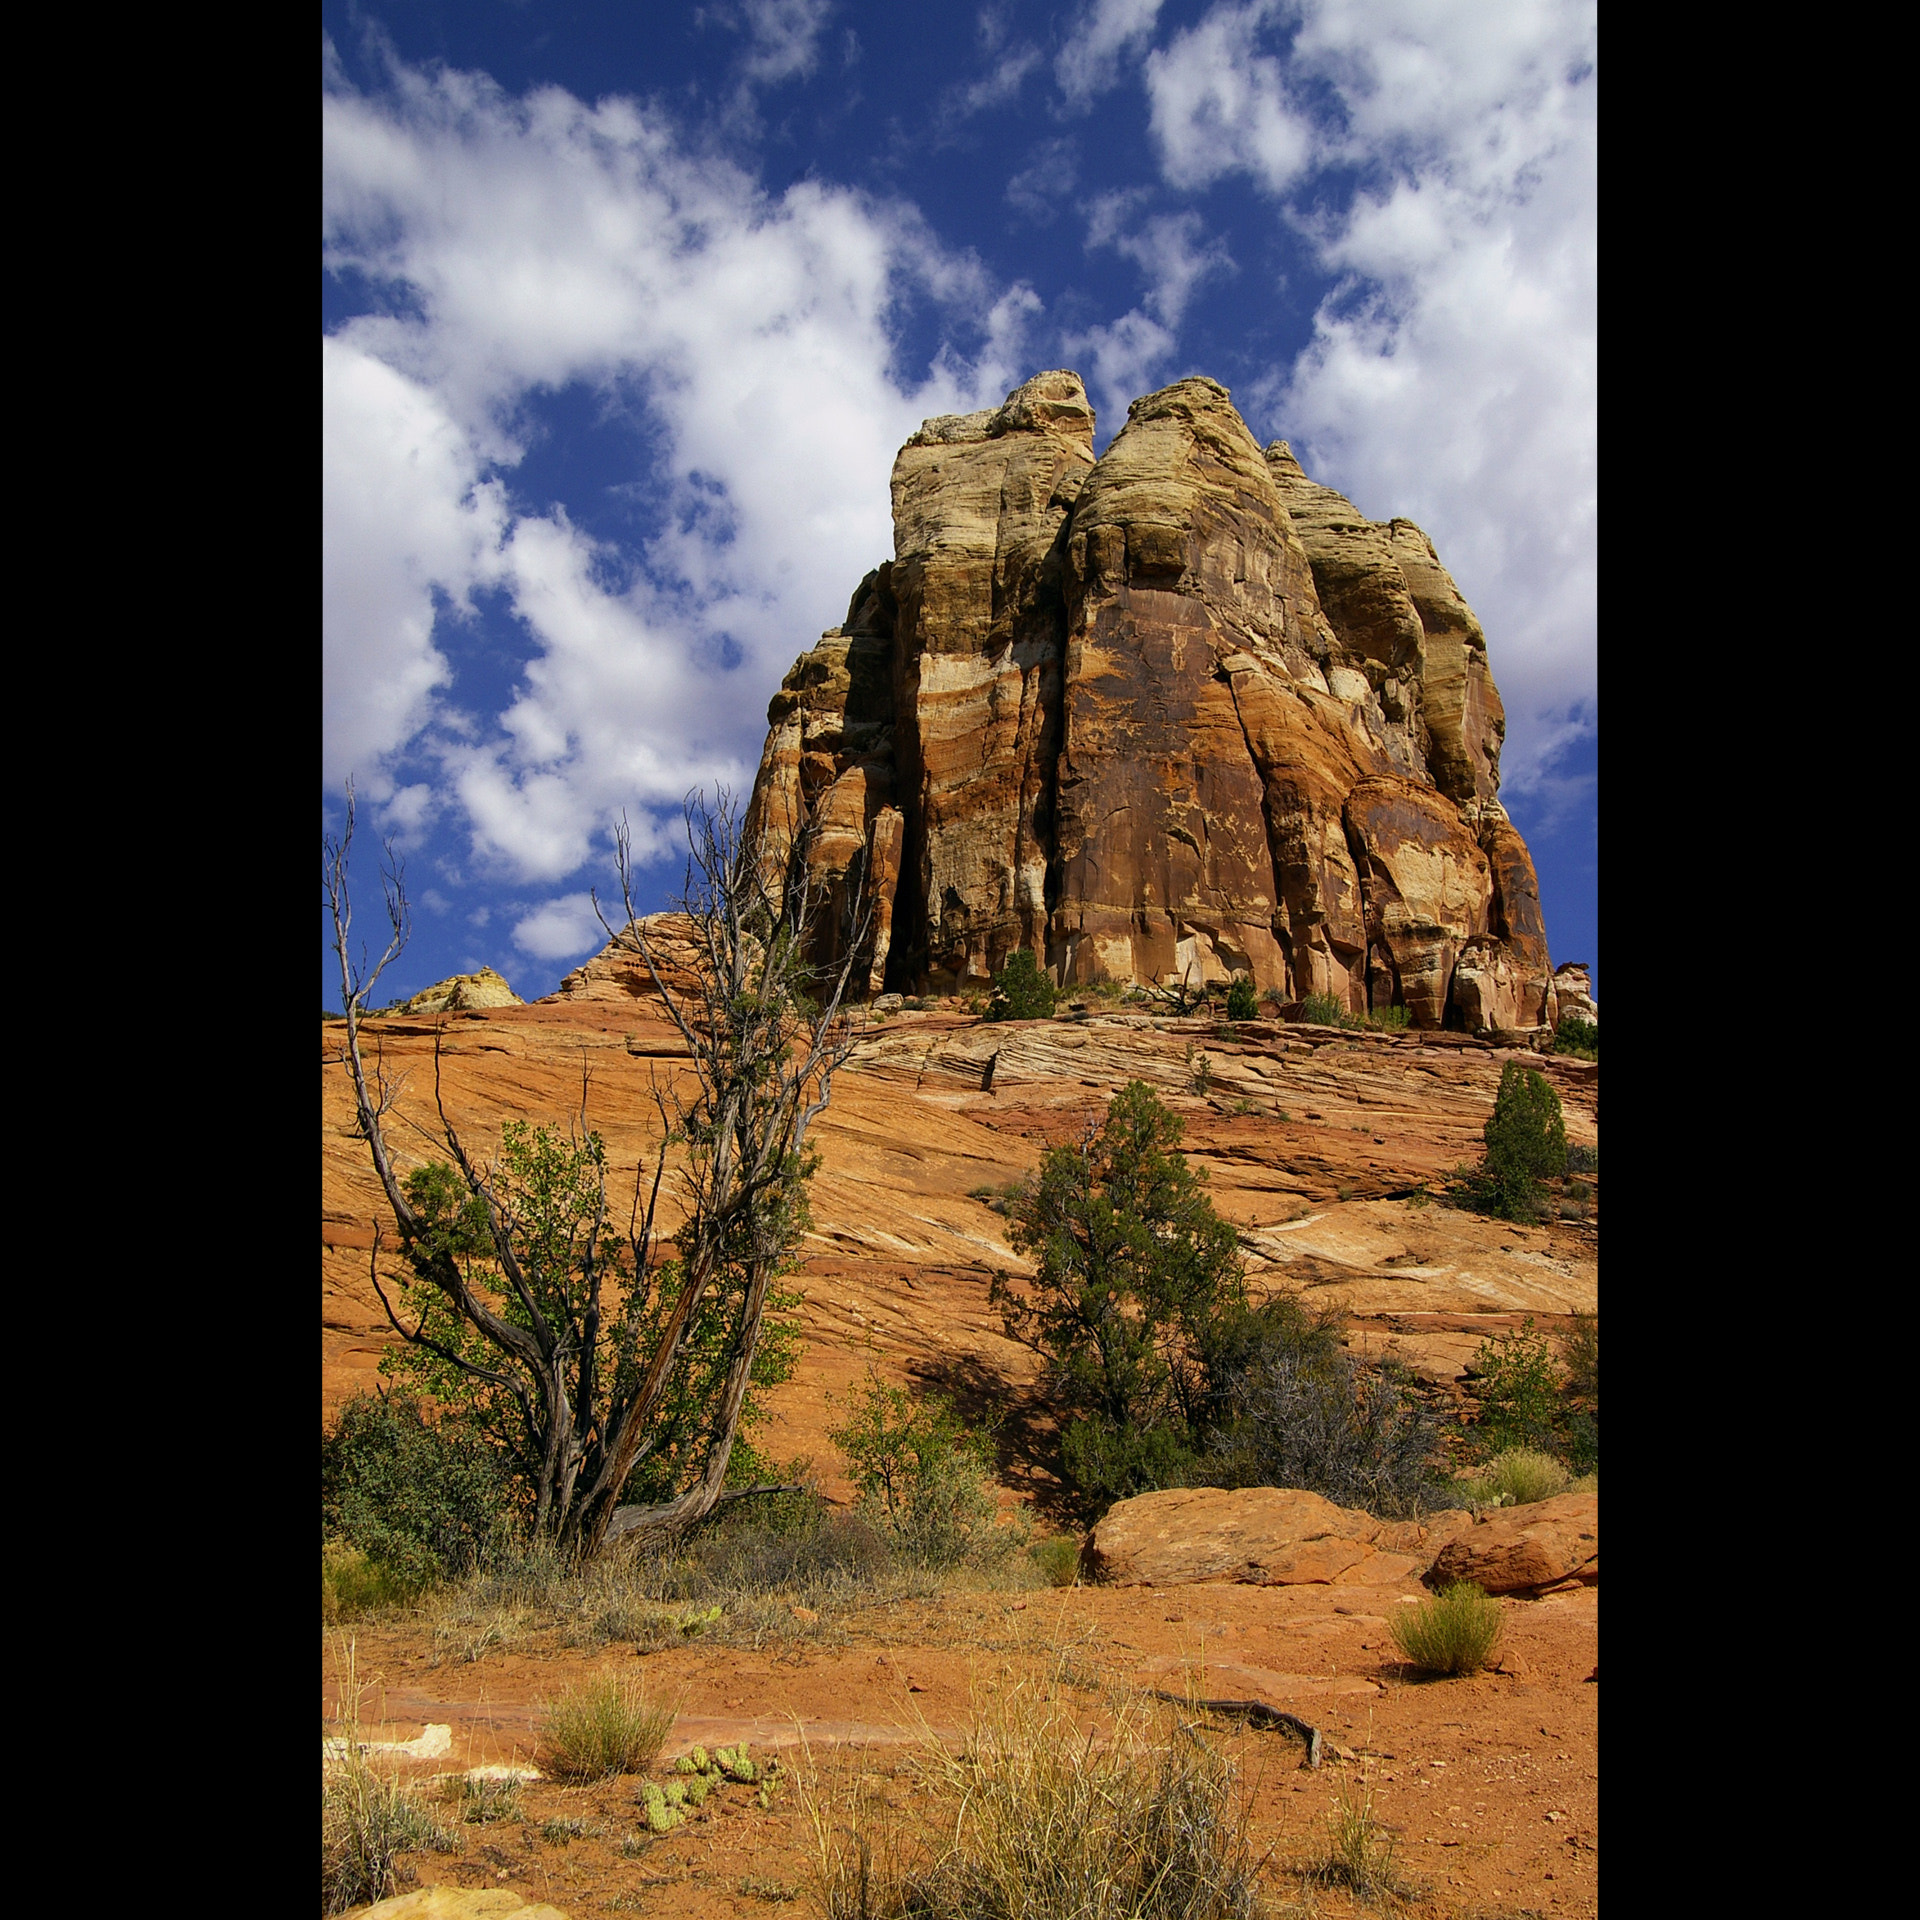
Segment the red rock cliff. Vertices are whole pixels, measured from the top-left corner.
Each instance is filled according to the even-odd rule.
[[[1503,715],[1479,624],[1417,526],[1367,522],[1345,498],[1309,480],[1283,441],[1261,450],[1218,383],[1194,377],[1137,401],[1103,458],[1092,458],[1093,414],[1077,374],[1038,374],[992,411],[929,420],[899,453],[892,480],[895,553],[860,584],[844,622],[794,665],[774,700],[749,823],[769,829],[771,856],[808,870],[829,903],[823,959],[859,939],[867,987],[944,990],[988,979],[1017,947],[1036,950],[1058,982],[1219,980],[1241,972],[1291,998],[1331,991],[1351,1012],[1405,1004],[1416,1026],[1514,1030],[1552,1022],[1554,989],[1531,856],[1497,801]]]

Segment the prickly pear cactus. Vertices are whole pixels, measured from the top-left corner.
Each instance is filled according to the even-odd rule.
[[[686,1805],[687,1795],[687,1785],[683,1780],[675,1779],[664,1785],[663,1794],[666,1804],[671,1807],[680,1807]]]
[[[749,1784],[754,1783],[758,1777],[758,1771],[748,1752],[747,1743],[742,1742],[738,1747],[718,1750],[713,1756],[720,1769],[729,1779]]]
[[[695,1776],[687,1781],[684,1788],[687,1804],[696,1808],[703,1805],[710,1789],[709,1778],[703,1774]]]
[[[685,1817],[684,1813],[669,1805],[666,1792],[658,1783],[648,1781],[642,1790],[641,1797],[648,1829],[656,1834],[665,1833],[682,1822]]]

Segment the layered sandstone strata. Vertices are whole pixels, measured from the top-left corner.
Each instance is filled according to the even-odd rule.
[[[1093,413],[1077,375],[1056,370],[1025,383],[998,409],[928,421],[900,452],[892,482],[896,553],[860,583],[844,622],[797,662],[774,699],[749,825],[766,829],[769,865],[822,900],[821,959],[857,948],[867,990],[945,990],[990,978],[1015,948],[1032,948],[1065,987],[1103,979],[1196,984],[1243,974],[1291,999],[1329,992],[1353,1013],[1404,1004],[1420,1028],[1522,1029],[1552,1022],[1554,985],[1530,855],[1497,800],[1503,716],[1482,630],[1422,532],[1406,520],[1376,523],[1306,476],[1284,441],[1262,451],[1218,383],[1193,377],[1135,402],[1104,457],[1093,458]]]

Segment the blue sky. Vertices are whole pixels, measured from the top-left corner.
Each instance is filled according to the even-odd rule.
[[[1598,961],[1594,0],[1104,0],[923,8],[824,0],[559,6],[532,0],[323,5],[324,816],[333,827],[347,776],[361,795],[363,921],[381,833],[404,853],[416,931],[380,998],[490,963],[531,999],[602,943],[586,894],[611,880],[611,823],[625,810],[642,858],[643,906],[664,905],[680,880],[679,798],[692,786],[750,786],[773,689],[891,546],[887,479],[895,450],[926,416],[993,404],[1035,370],[1067,365],[1088,380],[1103,449],[1137,395],[1194,372],[1225,382],[1258,438],[1288,437],[1309,471],[1376,517],[1419,521],[1481,618],[1509,718],[1503,797],[1536,854],[1554,959]]]

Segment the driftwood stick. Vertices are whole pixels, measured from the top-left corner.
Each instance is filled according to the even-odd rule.
[[[1179,1706],[1245,1719],[1251,1727],[1264,1730],[1285,1730],[1305,1742],[1306,1752],[1302,1764],[1307,1769],[1318,1769],[1322,1761],[1322,1736],[1319,1730],[1298,1717],[1258,1701],[1190,1699],[1186,1696],[1156,1689],[1152,1696]]]

